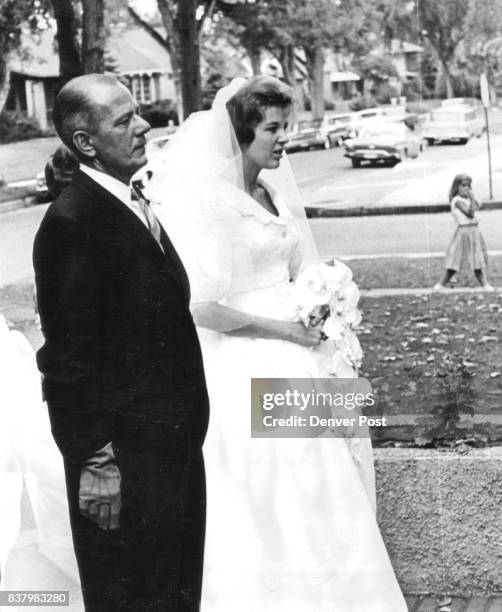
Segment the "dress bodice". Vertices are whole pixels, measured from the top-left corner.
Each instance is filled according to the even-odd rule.
[[[216,301],[229,306],[242,306],[242,298],[247,295],[286,285],[297,275],[301,261],[300,245],[301,237],[294,218],[278,193],[268,186],[264,185],[269,193],[279,214],[276,217],[243,191],[227,183],[219,182],[213,186],[205,186],[204,201],[182,209],[184,220],[176,222],[172,210],[161,218],[183,261],[189,275],[192,294],[192,303]],[[193,240],[188,240],[187,223],[192,231]]]

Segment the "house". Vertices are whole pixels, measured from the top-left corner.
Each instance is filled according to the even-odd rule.
[[[23,42],[23,52],[13,57],[9,63],[10,77],[10,89],[5,107],[6,111],[17,111],[36,119],[42,129],[47,129],[51,121],[53,105],[59,82],[59,61],[54,42],[55,31],[50,28],[35,35],[25,35]],[[164,99],[176,100],[175,87],[169,53],[143,29],[121,27],[113,29],[108,40],[107,55],[112,60],[114,72],[126,81],[136,101],[147,104]]]
[[[420,56],[424,48],[412,43],[396,39],[393,39],[388,46],[381,46],[374,49],[371,54],[375,56],[385,56],[391,61],[395,68],[398,76],[389,78],[389,85],[393,87],[400,96],[404,83],[419,79]]]
[[[350,62],[342,53],[336,53],[331,50],[327,50],[325,54],[324,75],[324,85],[325,99],[330,101],[343,100],[349,100],[361,90],[363,82],[360,75],[351,70]]]
[[[415,79],[419,77],[420,56],[423,51],[423,47],[404,41],[394,39],[391,42],[388,53],[391,57],[400,78],[402,82]]]
[[[326,101],[350,100],[357,92],[361,91],[362,83],[361,77],[350,69],[349,60],[344,56],[328,49],[324,51],[325,59],[323,70],[323,81],[324,97]],[[305,98],[309,96],[308,77],[305,54],[302,49],[295,49],[295,91],[298,96]],[[262,72],[279,78],[283,76],[282,69],[279,62],[270,54],[264,54],[264,60],[262,64]]]

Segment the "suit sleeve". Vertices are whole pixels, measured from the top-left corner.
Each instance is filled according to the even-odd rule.
[[[113,435],[110,416],[100,388],[100,374],[97,369],[100,340],[100,290],[101,278],[100,267],[96,259],[91,238],[81,225],[74,218],[53,216],[44,221],[35,241],[34,258],[38,303],[45,343],[38,355],[39,368],[44,376],[44,388],[49,408],[54,436],[63,455],[69,459],[82,462],[112,440]]]

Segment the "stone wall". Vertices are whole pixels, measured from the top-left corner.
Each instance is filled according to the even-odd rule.
[[[502,592],[502,448],[475,449],[464,455],[449,451],[406,449],[379,449],[375,451],[379,523],[399,581],[404,592],[413,594],[430,593],[453,593],[457,595],[484,595]]]

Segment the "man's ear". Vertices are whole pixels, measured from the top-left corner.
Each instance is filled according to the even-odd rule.
[[[92,158],[96,156],[96,150],[93,143],[92,138],[88,133],[82,130],[80,130],[73,133],[73,142],[75,147],[83,156],[87,157]]]

